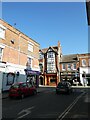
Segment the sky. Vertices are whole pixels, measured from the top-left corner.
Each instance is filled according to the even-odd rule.
[[[2,2],[2,19],[11,25],[25,34],[40,44],[40,49],[46,48],[50,46],[57,46],[58,42],[59,41],[60,41],[62,48],[62,52],[64,55],[71,54],[76,54],[87,53],[88,51],[88,28],[86,12],[86,7],[85,2]],[[16,22],[16,26],[15,24]]]

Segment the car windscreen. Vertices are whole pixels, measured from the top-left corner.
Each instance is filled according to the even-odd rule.
[[[22,83],[21,85],[20,83],[20,88],[26,88],[27,86],[27,84],[26,83]]]
[[[63,86],[66,87],[67,85],[67,83],[59,83],[57,87]]]
[[[14,89],[16,88],[19,88],[19,85],[17,84],[15,84],[10,87]]]

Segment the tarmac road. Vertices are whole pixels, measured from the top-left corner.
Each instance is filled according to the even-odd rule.
[[[74,92],[72,94],[68,95],[57,95],[55,92],[55,88],[44,88],[43,91],[39,92],[36,96],[31,96],[26,98],[22,100],[10,100],[9,98],[3,99],[2,110],[2,120],[6,118],[10,119],[10,118],[14,120],[18,120],[19,118],[28,119],[32,118],[35,119],[35,118],[42,119],[47,119],[45,120],[52,119],[56,120],[67,119],[67,118],[70,119],[78,118],[83,119],[83,118],[85,119],[83,120],[88,119],[88,111],[87,106],[89,102],[88,100],[89,92],[90,90],[86,89],[85,90],[80,88],[78,89],[74,89]]]

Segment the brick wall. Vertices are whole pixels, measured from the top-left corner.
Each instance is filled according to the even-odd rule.
[[[82,67],[82,60],[86,60],[86,66],[84,67],[88,67],[89,65],[90,54],[80,54],[79,57],[80,67]]]
[[[2,60],[5,62],[7,62],[17,64],[24,65],[25,67],[27,60],[27,56],[30,56],[35,57],[33,58],[37,60],[33,60],[36,62],[33,62],[33,66],[39,66],[38,58],[39,56],[39,44],[35,41],[30,38],[23,33],[16,29],[12,26],[0,19],[0,24],[2,24],[5,28],[6,26],[5,35],[5,39],[0,39],[0,43],[5,45],[5,48],[3,50],[3,56]],[[28,44],[30,41],[33,45],[33,52],[28,52]],[[11,42],[11,40],[14,40],[14,43]]]

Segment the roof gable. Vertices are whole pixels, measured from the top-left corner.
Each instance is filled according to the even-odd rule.
[[[46,53],[49,52],[53,52],[57,54],[57,52],[53,47],[49,47],[46,52]]]

